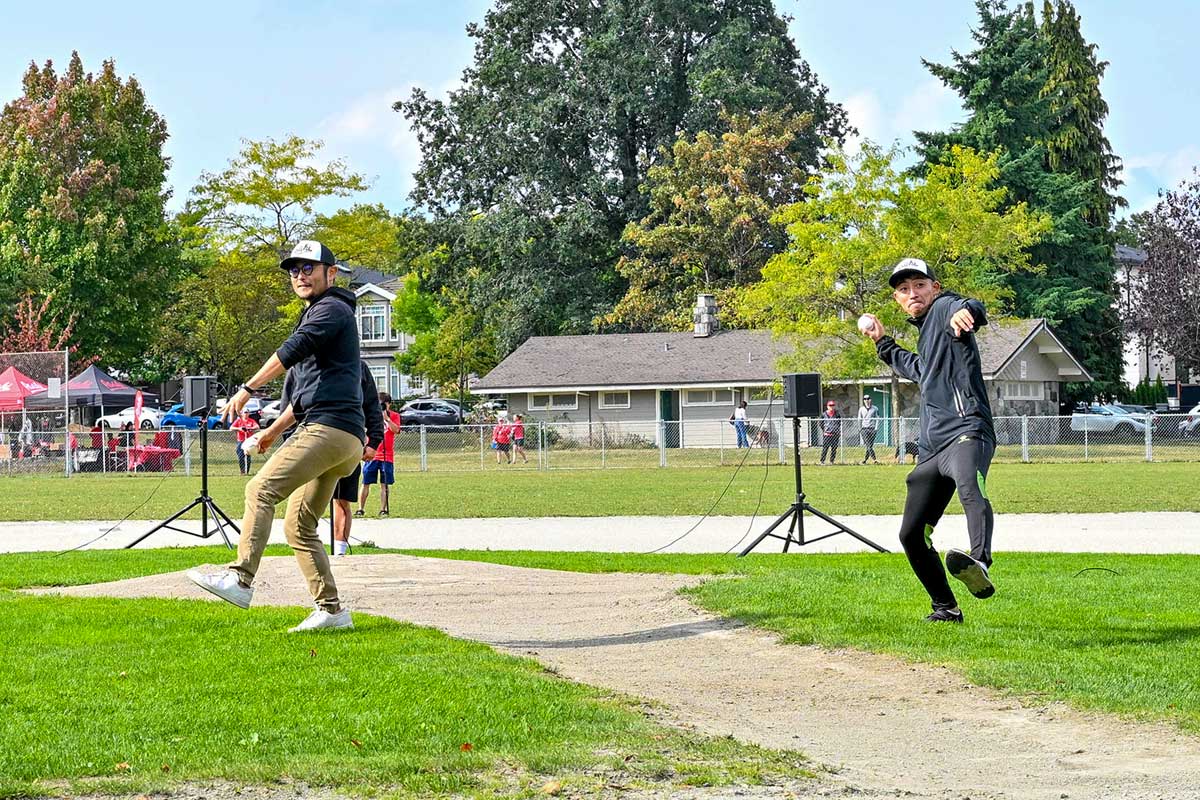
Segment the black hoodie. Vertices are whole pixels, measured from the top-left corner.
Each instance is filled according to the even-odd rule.
[[[889,336],[881,337],[877,343],[878,356],[900,375],[918,384],[920,389],[920,431],[918,441],[919,455],[922,462],[963,436],[978,438],[995,443],[994,427],[986,386],[983,380],[979,351],[973,332],[954,337],[949,318],[964,308],[971,312],[976,330],[987,324],[984,306],[977,300],[969,300],[950,292],[942,292],[931,303],[925,314],[908,321],[919,329],[917,355],[902,348]]]
[[[365,430],[360,373],[359,338],[355,316],[355,295],[342,287],[331,287],[305,308],[292,334],[278,349],[276,353],[288,374],[293,391],[289,398],[298,421],[310,424],[324,424],[353,434],[362,440]]]

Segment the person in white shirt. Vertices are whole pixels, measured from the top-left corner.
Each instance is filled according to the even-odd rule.
[[[874,463],[878,463],[874,447],[880,416],[878,409],[873,406],[872,398],[868,395],[864,395],[863,403],[858,412],[861,439],[865,452],[862,464],[866,464],[869,459]]]
[[[746,409],[748,404],[744,399],[735,409],[731,419],[735,428],[738,448],[749,447],[748,434],[748,427]]]

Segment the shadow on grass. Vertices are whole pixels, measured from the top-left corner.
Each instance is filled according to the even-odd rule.
[[[487,643],[493,646],[549,650],[556,649],[575,649],[642,644],[688,638],[718,631],[728,630],[744,627],[741,623],[729,620],[715,619],[693,622],[681,623],[649,629],[602,636],[570,639],[517,640],[507,641],[489,640]]]

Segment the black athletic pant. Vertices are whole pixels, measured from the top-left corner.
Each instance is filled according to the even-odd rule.
[[[839,438],[837,434],[829,435],[827,434],[823,436],[823,444],[820,462],[824,464],[827,454],[829,457],[829,463],[834,464],[836,461]]]
[[[922,460],[907,476],[907,496],[900,534],[900,540],[914,572],[930,596],[934,608],[954,608],[957,603],[939,556],[932,544],[932,535],[956,489],[965,512],[971,544],[971,555],[988,566],[992,565],[991,546],[994,520],[992,507],[986,493],[986,478],[994,452],[994,444],[979,439],[962,437],[930,458]]]
[[[865,427],[861,429],[861,439],[865,450],[864,459],[864,463],[868,460],[877,460],[877,458],[874,447],[876,436],[876,429]]]

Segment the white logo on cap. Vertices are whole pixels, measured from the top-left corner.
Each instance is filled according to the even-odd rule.
[[[293,253],[293,257],[313,256],[319,259],[320,251],[319,244],[314,241],[306,240],[298,243]]]
[[[914,258],[905,258],[895,267],[894,272],[910,269],[919,271],[928,274],[928,269],[927,265],[923,260]]]

